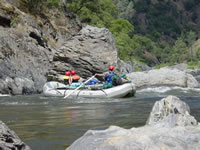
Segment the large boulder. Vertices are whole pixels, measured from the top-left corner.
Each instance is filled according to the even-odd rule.
[[[142,127],[137,128],[125,129],[115,126],[110,126],[108,129],[99,131],[100,130],[90,130],[85,133],[82,137],[77,140],[69,147],[65,150],[100,150],[143,150],[147,149],[158,150],[195,150],[200,149],[200,124],[196,121],[194,117],[189,114],[190,110],[188,105],[175,96],[169,96],[160,101],[155,103],[149,118],[146,125]]]
[[[164,68],[163,68],[156,70],[152,70],[144,72],[133,72],[127,75],[130,80],[134,83],[137,88],[140,88],[152,86],[175,86],[192,88],[196,88],[200,87],[200,85],[198,81],[190,74],[180,70],[176,69]]]
[[[32,91],[33,93],[42,91],[41,90],[43,85],[46,81],[46,77],[45,76],[48,71],[49,66],[50,67],[49,63],[49,59],[48,55],[50,55],[50,53],[43,47],[39,45],[38,44],[33,38],[29,36],[30,31],[29,29],[29,33],[24,29],[21,31],[10,29],[5,29],[0,26],[0,75],[0,79],[4,80],[9,77],[13,80],[15,80],[15,78],[25,78],[34,82],[34,87]],[[20,32],[21,33],[17,33],[19,35],[16,35],[16,32]],[[21,35],[21,38],[17,37]],[[18,88],[18,86],[15,87]]]
[[[13,79],[9,77],[5,77],[7,78],[5,80],[1,80],[0,78],[0,93],[4,94],[8,94],[19,95],[23,93],[24,94],[30,94],[34,92],[34,91],[38,91],[35,89],[34,90],[35,86],[35,85],[33,81],[29,79],[25,78],[22,78],[16,77]]]
[[[100,28],[94,27],[87,25],[77,34],[73,36],[70,40],[66,41],[64,45],[58,50],[56,52],[54,56],[54,60],[53,62],[54,66],[53,70],[63,75],[65,71],[74,69],[78,72],[77,73],[84,77],[92,76],[96,72],[100,73],[108,70],[108,66],[110,65],[114,65],[117,72],[125,72],[125,73],[133,71],[132,67],[121,61],[118,57],[114,39],[111,32],[108,29],[104,28]]]
[[[152,125],[168,127],[183,126],[197,126],[198,124],[198,123],[194,117],[190,115],[190,109],[188,105],[180,100],[180,99],[174,96],[168,96],[168,97],[156,102],[154,105],[149,117],[149,118],[146,124],[148,125]]]
[[[183,63],[182,64],[178,64],[173,66],[168,66],[167,68],[173,69],[177,69],[182,71],[186,71],[185,72],[190,74],[194,76],[197,81],[200,82],[200,69],[196,68],[192,69],[189,69],[189,66],[187,64]]]
[[[22,141],[21,140],[15,133],[15,132],[11,130],[1,121],[0,122],[0,149],[3,150],[31,150],[31,148]]]

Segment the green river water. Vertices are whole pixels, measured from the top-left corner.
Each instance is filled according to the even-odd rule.
[[[98,130],[105,129],[111,125],[114,125],[126,128],[136,127],[144,125],[155,101],[159,100],[168,95],[176,95],[190,106],[192,115],[200,122],[200,89],[196,90],[190,89],[185,90],[181,89],[158,88],[156,89],[148,89],[137,92],[136,96],[131,98],[111,99],[85,99],[81,98],[75,99],[66,99],[55,97],[46,97],[42,95],[21,96],[7,97],[0,97],[0,120],[4,122],[11,129],[27,144],[34,150],[64,150],[77,139],[83,135],[87,130],[92,129]]]

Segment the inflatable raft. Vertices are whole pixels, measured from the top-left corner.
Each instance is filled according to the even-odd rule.
[[[68,87],[65,85],[61,83],[53,81],[49,82],[47,82],[43,87],[43,92],[45,96],[59,96],[63,97],[67,95],[69,94],[67,93],[71,93],[69,97],[78,97],[97,98],[118,98],[134,96],[136,91],[135,87],[133,83],[126,83],[121,85],[115,86],[111,88],[105,89],[100,88],[100,86],[99,85],[95,86],[91,86],[76,90]],[[75,90],[74,91],[74,92],[71,91]]]

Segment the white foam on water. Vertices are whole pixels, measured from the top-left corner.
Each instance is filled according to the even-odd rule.
[[[5,94],[0,94],[0,97],[12,96],[11,95]]]
[[[190,88],[176,87],[167,87],[161,86],[163,87],[151,87],[139,90],[136,91],[137,93],[148,92],[163,93],[165,93],[172,90],[180,90],[185,93],[188,93],[188,91],[193,91],[200,92],[200,88]]]
[[[151,92],[164,93],[173,89],[169,87],[150,87],[148,88],[147,88],[135,91],[138,93],[145,92]]]
[[[29,105],[44,105],[48,104],[48,102],[38,103],[33,103],[19,102],[10,102],[6,101],[6,102],[1,103],[1,105],[7,105],[5,106],[14,105],[19,105],[17,106],[21,105],[19,106],[23,105],[21,106],[26,105],[24,106]]]
[[[5,103],[1,103],[1,105],[29,105],[29,103],[25,103],[15,102],[3,102]]]

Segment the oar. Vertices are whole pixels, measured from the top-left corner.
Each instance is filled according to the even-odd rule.
[[[71,95],[72,94],[80,88],[85,84],[95,77],[95,75],[93,76],[87,80],[79,86],[74,90],[67,94],[64,98],[64,99]]]

